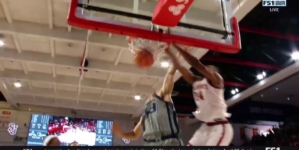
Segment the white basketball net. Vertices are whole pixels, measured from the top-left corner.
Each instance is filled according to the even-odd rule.
[[[152,53],[155,58],[162,52],[166,49],[168,48],[168,44],[167,44],[163,42],[155,41],[146,39],[138,38],[131,38],[128,43],[130,49],[132,53],[135,53],[143,49],[147,49],[148,50]]]

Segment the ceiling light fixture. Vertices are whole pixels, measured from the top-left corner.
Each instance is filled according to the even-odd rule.
[[[233,95],[239,92],[240,91],[236,88],[237,89],[233,89],[231,92],[232,95],[233,93]]]
[[[0,40],[0,46],[4,46],[5,45],[4,41]]]
[[[299,52],[295,51],[297,52],[293,52],[291,55],[291,58],[294,60],[299,60]]]
[[[266,76],[266,72],[263,71],[263,72],[257,75],[256,78],[259,80],[261,80],[265,78]]]
[[[135,95],[134,98],[136,100],[140,100],[141,98],[141,96],[139,95]]]
[[[262,80],[263,79],[263,75],[261,74],[259,74],[256,76],[258,80]]]
[[[16,88],[19,88],[23,85],[19,82],[15,82],[14,85]]]
[[[235,95],[233,94],[236,94],[235,90],[233,90],[232,89],[231,94]]]
[[[265,78],[266,76],[266,74],[263,70],[262,74]]]
[[[168,61],[163,61],[159,64],[161,64],[161,67],[166,68],[168,68],[170,64],[169,63]]]
[[[279,90],[278,86],[277,88],[276,86],[276,90]]]
[[[261,97],[264,97],[263,93],[262,95],[261,93]]]

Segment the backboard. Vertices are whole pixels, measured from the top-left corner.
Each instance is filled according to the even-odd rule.
[[[152,40],[168,43],[174,43],[212,50],[225,53],[237,53],[241,49],[239,29],[237,19],[233,15],[231,4],[231,0],[219,0],[215,1],[197,0],[124,0],[72,0],[70,7],[68,19],[68,24],[76,27],[104,32],[111,34],[116,34],[133,37],[137,37]]]

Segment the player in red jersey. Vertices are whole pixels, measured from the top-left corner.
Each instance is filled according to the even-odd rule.
[[[176,56],[170,51],[166,51],[172,61],[174,66],[180,71],[183,77],[186,81],[192,85],[193,89],[193,96],[196,104],[198,108],[196,112],[193,113],[196,118],[204,122],[198,130],[194,134],[189,143],[190,146],[228,146],[232,140],[233,136],[233,130],[231,125],[227,119],[231,115],[227,113],[227,106],[225,102],[224,95],[224,83],[223,79],[214,66],[205,66],[196,58],[175,44],[174,46],[184,59],[195,69],[201,73],[204,77],[199,77],[194,75],[187,69],[180,64]]]

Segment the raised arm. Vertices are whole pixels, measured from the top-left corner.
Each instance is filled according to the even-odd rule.
[[[179,70],[183,77],[188,83],[193,84],[197,79],[198,81],[198,77],[194,76],[189,70],[181,65],[178,60],[176,56],[169,50],[170,51],[166,51],[166,55],[167,53],[169,57],[172,61],[174,67],[178,70]]]
[[[119,137],[124,138],[128,140],[137,140],[142,134],[143,133],[141,125],[142,125],[142,117],[141,117],[138,123],[132,131],[128,132],[123,132],[121,129],[120,125],[116,123],[113,123],[112,130],[113,134]]]
[[[171,101],[171,95],[173,90],[174,84],[173,78],[176,71],[176,68],[174,66],[170,66],[169,70],[168,70],[164,79],[162,88],[161,89],[159,94],[161,94],[159,95],[165,99],[163,100],[170,101]]]
[[[213,71],[204,65],[195,57],[190,54],[186,51],[182,49],[182,48],[175,44],[173,46],[175,47],[180,54],[185,60],[188,63],[194,68],[198,71],[205,77],[211,81],[215,86],[217,86],[221,87],[222,85],[222,79],[220,75],[217,72]]]

